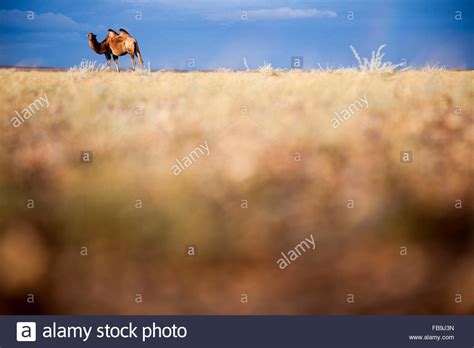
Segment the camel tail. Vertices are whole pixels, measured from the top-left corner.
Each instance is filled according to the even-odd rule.
[[[138,55],[141,55],[141,53],[139,49],[138,43],[135,39],[135,54],[138,58]]]
[[[138,58],[142,69],[143,69],[143,59],[142,59],[140,50],[138,44],[138,43],[135,39],[135,52],[134,52],[137,57]]]

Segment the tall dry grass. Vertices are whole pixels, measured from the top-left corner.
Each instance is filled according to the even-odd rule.
[[[27,72],[0,70],[0,107],[2,115],[0,147],[0,313],[280,313],[284,314],[321,313],[471,313],[474,309],[472,206],[472,128],[473,72],[433,71],[410,71],[393,74],[367,74],[359,72],[275,72],[157,73],[143,74],[84,71],[56,72]],[[276,259],[312,232],[317,244],[315,252],[305,254],[286,270],[277,269]],[[18,128],[11,127],[10,118],[44,92],[49,96],[50,108],[44,108]],[[207,140],[211,152],[176,177],[170,170],[173,163]],[[331,118],[365,93],[370,104],[334,130]],[[415,160],[410,164],[400,164],[400,150],[411,150]],[[93,164],[80,163],[80,151],[93,151]],[[198,245],[198,257],[185,257],[185,245]],[[36,294],[36,304],[26,304],[27,293]],[[143,304],[134,303],[136,293],[143,294]],[[356,295],[354,304],[346,303],[348,293]],[[35,201],[35,209],[26,209],[28,198]],[[249,294],[249,303],[241,303],[241,293]],[[462,200],[463,209],[454,209],[455,201]],[[88,256],[80,256],[81,247],[88,247]],[[355,208],[347,209],[347,201],[354,200]],[[136,200],[143,201],[143,208],[135,209]],[[462,303],[454,302],[457,293],[462,294]],[[407,247],[408,255],[400,256],[401,247]],[[241,208],[242,200],[248,201],[248,208]]]

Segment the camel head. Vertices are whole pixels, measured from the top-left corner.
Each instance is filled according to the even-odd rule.
[[[96,35],[92,33],[88,33],[90,34],[87,34],[87,39],[88,37],[89,41],[93,41],[96,40]]]

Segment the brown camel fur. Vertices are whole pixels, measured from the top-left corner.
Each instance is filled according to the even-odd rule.
[[[117,71],[119,71],[118,57],[126,54],[130,54],[134,71],[136,67],[135,55],[138,57],[141,68],[143,69],[143,62],[140,51],[138,47],[138,42],[125,30],[121,27],[120,34],[109,28],[107,36],[101,43],[97,43],[96,36],[92,33],[88,35],[89,40],[89,44],[94,51],[99,54],[105,54],[109,68],[110,68],[110,55],[112,55]]]
[[[110,60],[111,58],[111,54],[108,42],[107,43],[107,38],[103,40],[103,41],[99,43],[96,38],[96,35],[90,32],[87,36],[89,41],[89,45],[95,53],[100,54],[98,55],[104,54],[106,57],[108,67],[109,71],[111,68],[111,64]]]
[[[107,41],[109,45],[118,72],[119,71],[118,56],[122,56],[129,53],[132,61],[133,69],[134,71],[136,67],[135,58],[136,55],[138,59],[141,67],[143,70],[143,62],[139,48],[138,43],[127,31],[122,28],[119,29],[120,35],[111,29],[109,29],[107,37]]]

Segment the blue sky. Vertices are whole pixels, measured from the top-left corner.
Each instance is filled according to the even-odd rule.
[[[474,1],[406,0],[393,1],[389,0],[316,1],[296,0],[289,1],[271,0],[86,0],[77,1],[59,0],[33,0],[11,1],[2,0],[0,7],[0,65],[15,65],[65,67],[79,65],[82,59],[95,60],[99,63],[105,63],[105,56],[98,56],[88,47],[86,33],[95,32],[99,40],[104,38],[108,28],[126,28],[138,41],[145,62],[150,62],[151,69],[188,69],[190,60],[195,60],[195,69],[215,69],[221,67],[244,69],[243,57],[252,69],[271,61],[274,67],[289,68],[291,56],[303,56],[305,69],[315,68],[319,65],[337,67],[357,64],[349,47],[353,45],[362,56],[367,56],[382,44],[386,44],[386,59],[398,64],[404,58],[411,67],[438,63],[449,68],[473,69]],[[120,57],[121,67],[130,67],[129,57]],[[34,11],[34,19],[28,20],[29,11]]]

